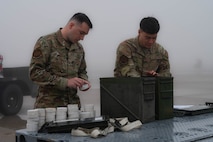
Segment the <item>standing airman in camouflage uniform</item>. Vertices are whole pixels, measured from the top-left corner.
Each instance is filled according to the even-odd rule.
[[[80,108],[80,100],[77,94],[78,88],[85,84],[88,84],[89,88],[91,87],[89,82],[86,70],[85,54],[82,45],[77,41],[83,40],[85,35],[87,35],[89,31],[92,27],[92,24],[90,20],[85,14],[81,13],[77,13],[73,15],[73,16],[63,28],[61,28],[56,32],[39,38],[36,43],[34,49],[31,60],[30,67],[30,78],[39,86],[38,93],[35,104],[35,108],[41,108],[52,107],[65,106],[69,104],[79,104]]]
[[[140,28],[138,32],[138,36],[134,38],[123,41],[118,47],[117,51],[116,64],[115,62],[114,76],[117,77],[132,77],[153,76],[162,76],[167,77],[171,76],[170,70],[170,66],[168,57],[168,53],[160,44],[156,43],[157,35],[158,32],[160,28],[160,26],[157,19],[153,17],[146,17],[141,20],[140,24]]]

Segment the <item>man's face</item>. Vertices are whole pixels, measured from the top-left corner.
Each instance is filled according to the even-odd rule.
[[[139,39],[139,45],[146,48],[151,48],[152,46],[155,42],[157,38],[157,33],[155,34],[149,34],[145,32],[140,29],[139,32],[138,41]]]
[[[85,22],[81,23],[75,22],[71,22],[69,26],[69,32],[68,36],[69,40],[73,43],[77,43],[79,40],[83,40],[85,35],[87,35],[89,32],[90,27],[89,29],[89,27]]]

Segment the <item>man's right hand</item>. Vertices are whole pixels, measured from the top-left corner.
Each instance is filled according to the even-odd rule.
[[[158,76],[158,73],[153,70],[149,71],[147,71],[147,75],[150,76]]]
[[[80,87],[85,84],[88,84],[90,87],[90,83],[86,80],[76,77],[74,78],[72,78],[68,79],[67,87],[68,86],[70,88],[76,88]]]

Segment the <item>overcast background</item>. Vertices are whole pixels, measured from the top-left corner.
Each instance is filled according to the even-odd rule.
[[[146,16],[154,16],[159,20],[161,27],[157,41],[168,50],[169,54],[172,74],[175,77],[181,74],[211,74],[212,78],[213,66],[212,60],[213,48],[213,0],[151,0],[147,1],[143,0],[96,0],[25,0],[1,0],[0,9],[0,36],[0,54],[4,56],[3,66],[7,67],[28,66],[31,58],[33,48],[36,41],[39,37],[56,31],[65,25],[72,15],[77,12],[85,12],[90,18],[94,27],[81,43],[83,44],[86,54],[89,79],[92,84],[92,88],[99,88],[99,77],[109,77],[113,76],[113,72],[117,47],[120,42],[128,38],[137,36],[140,20]]]
[[[174,79],[174,105],[204,104],[206,102],[213,102],[212,91],[213,93],[213,30],[213,0],[0,0],[0,54],[4,56],[3,67],[12,67],[29,66],[30,60],[35,43],[39,37],[56,31],[65,25],[73,14],[77,12],[84,12],[89,16],[93,24],[93,28],[81,43],[83,44],[86,54],[88,76],[93,88],[85,92],[79,91],[79,95],[81,99],[82,104],[90,103],[95,105],[96,115],[100,115],[100,89],[99,78],[104,77],[112,77],[115,61],[117,45],[123,40],[137,36],[139,27],[139,23],[142,18],[148,16],[154,16],[159,20],[161,27],[157,41],[168,50],[170,59],[171,69]],[[27,120],[27,109],[33,109],[35,99],[29,96],[25,96],[23,105],[21,110],[17,116],[5,117],[0,113],[0,136],[2,141],[5,138],[15,141],[15,129],[25,128],[26,121],[20,121],[20,119]],[[9,131],[10,127],[14,128]]]

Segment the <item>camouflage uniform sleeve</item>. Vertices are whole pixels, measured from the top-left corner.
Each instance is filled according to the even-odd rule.
[[[121,43],[118,47],[116,54],[116,60],[114,72],[114,76],[117,77],[139,77],[140,75],[141,74],[137,72],[135,68],[135,65],[132,58],[132,54],[131,47],[129,47],[129,45],[125,42],[123,43]]]
[[[162,53],[162,57],[163,57],[161,62],[160,63],[160,64],[157,70],[158,74],[158,76],[167,77],[171,77],[170,68],[169,58],[167,50],[165,50],[162,46],[160,49],[161,51],[160,52]]]
[[[50,54],[51,51],[50,46],[47,41],[43,38],[40,38],[36,43],[34,48],[30,64],[29,73],[30,79],[39,85],[44,86],[46,86],[44,85],[55,87],[62,90],[65,90],[67,86],[68,79],[61,77],[55,75],[50,73],[47,68]]]

